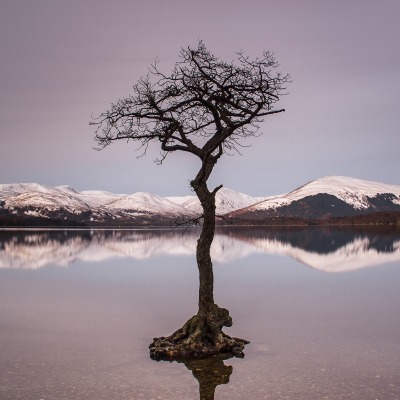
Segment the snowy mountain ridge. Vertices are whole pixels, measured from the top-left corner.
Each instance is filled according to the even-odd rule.
[[[26,216],[48,218],[49,214],[61,211],[76,215],[84,213],[90,214],[90,220],[95,221],[103,218],[116,220],[116,221],[129,218],[150,218],[156,216],[162,216],[167,218],[192,217],[201,214],[201,206],[196,196],[172,197],[162,197],[150,193],[138,192],[131,194],[117,194],[96,190],[78,191],[68,185],[51,187],[34,183],[20,183],[16,184],[0,184],[0,210],[7,211],[16,216],[22,215]],[[259,199],[223,187],[217,194],[216,198],[217,214],[222,214],[255,204]],[[68,214],[62,218],[68,219]]]
[[[332,195],[352,206],[356,209],[363,209],[368,208],[369,204],[367,197],[374,197],[378,194],[390,193],[395,194],[398,198],[393,202],[400,205],[400,185],[390,185],[377,182],[369,181],[347,177],[337,176],[330,176],[317,179],[306,184],[284,195],[276,196],[266,199],[258,204],[254,205],[254,209],[262,209],[275,208],[284,205],[288,205],[294,201],[299,200],[307,196],[311,196],[323,193]]]
[[[78,191],[68,185],[52,187],[33,183],[18,183],[16,184],[0,184],[0,218],[33,218],[37,217],[53,220],[82,224],[95,222],[104,223],[134,223],[140,225],[162,224],[175,219],[190,219],[203,213],[200,204],[196,196],[171,197],[163,197],[148,193],[138,192],[131,194],[118,194],[97,190]],[[265,219],[273,217],[318,218],[355,215],[361,213],[385,211],[400,211],[400,186],[338,176],[329,176],[312,181],[286,194],[266,197],[252,197],[227,188],[220,189],[216,196],[216,215],[247,219]]]
[[[290,218],[313,219],[345,217],[376,212],[391,211],[400,212],[400,186],[340,176],[330,176],[314,180],[286,194],[269,197],[243,209],[232,212],[229,217],[249,220],[275,218]]]

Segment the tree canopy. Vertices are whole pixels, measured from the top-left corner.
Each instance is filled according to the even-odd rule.
[[[111,105],[110,109],[91,122],[96,128],[96,140],[100,149],[117,140],[125,139],[138,141],[145,152],[150,141],[160,141],[162,153],[161,162],[168,153],[179,150],[192,153],[204,161],[211,156],[219,158],[224,152],[231,152],[243,145],[242,139],[257,134],[260,122],[268,115],[285,111],[274,107],[280,97],[285,94],[287,84],[290,80],[290,76],[277,71],[278,64],[273,54],[267,51],[263,53],[261,58],[251,59],[242,52],[237,53],[236,58],[230,62],[222,61],[208,51],[204,44],[200,41],[196,49],[188,48],[182,49],[171,74],[166,75],[159,70],[159,64],[157,59],[149,70],[148,74],[133,85],[133,93]]]

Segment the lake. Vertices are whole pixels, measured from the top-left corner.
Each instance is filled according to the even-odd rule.
[[[197,312],[198,280],[195,251],[199,230],[1,230],[0,238],[0,398],[32,400],[77,399],[248,399],[376,399],[383,400],[400,399],[400,233],[386,230],[360,230],[317,228],[277,229],[232,227],[219,229],[212,248],[215,280],[215,300],[219,306],[228,308],[233,319],[233,327],[224,329],[227,334],[249,340],[244,359],[212,360],[188,363],[154,361],[149,358],[148,346],[154,337],[171,334]]]

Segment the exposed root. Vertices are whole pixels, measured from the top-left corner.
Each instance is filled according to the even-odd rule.
[[[217,354],[229,354],[238,357],[244,357],[243,349],[245,345],[249,343],[247,340],[231,337],[227,335],[222,331],[222,326],[232,326],[232,320],[227,310],[214,305],[213,310],[206,315],[199,313],[187,321],[183,326],[168,337],[164,337],[154,338],[152,343],[149,346],[151,358],[157,360],[170,360],[185,359],[202,358]]]

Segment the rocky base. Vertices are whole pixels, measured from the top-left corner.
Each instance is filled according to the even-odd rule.
[[[171,335],[167,337],[154,338],[152,343],[149,345],[150,353],[150,357],[155,360],[171,360],[199,359],[219,354],[224,354],[242,358],[244,355],[243,351],[245,346],[250,341],[228,336],[222,330],[222,326],[232,326],[232,321],[228,311],[215,305],[211,313],[204,315],[200,313],[194,316],[190,319],[179,329]]]

